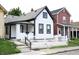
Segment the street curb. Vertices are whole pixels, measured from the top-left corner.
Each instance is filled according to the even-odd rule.
[[[52,55],[60,53],[69,52],[67,51],[72,51],[79,50],[79,48],[77,49],[73,49],[69,50],[61,51],[55,53],[45,54],[43,55]]]

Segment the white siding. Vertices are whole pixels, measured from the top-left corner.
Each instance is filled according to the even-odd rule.
[[[37,39],[42,38],[53,38],[53,20],[52,19],[46,10],[44,9],[38,16],[35,21],[35,36]],[[44,24],[44,33],[43,34],[39,34],[39,30],[38,26],[39,28],[39,23],[40,23]],[[51,34],[47,34],[46,31],[46,24],[51,24]],[[43,12],[47,12],[48,16],[47,14],[47,19],[43,18]]]

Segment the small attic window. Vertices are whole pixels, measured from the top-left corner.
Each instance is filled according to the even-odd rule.
[[[66,18],[67,17],[63,16],[63,20],[66,20]]]
[[[47,18],[47,12],[43,12],[43,18]]]

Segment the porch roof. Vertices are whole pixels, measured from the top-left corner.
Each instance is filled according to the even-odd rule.
[[[60,25],[58,22],[58,25],[65,26],[71,27],[71,24],[61,23]]]

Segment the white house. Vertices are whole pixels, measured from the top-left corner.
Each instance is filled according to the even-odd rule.
[[[27,35],[31,33],[32,36],[32,33],[35,38],[33,39],[40,39],[53,38],[53,19],[50,13],[48,8],[46,6],[44,7],[43,7],[39,9],[32,11],[31,12],[26,14],[27,15],[17,16],[13,16],[9,15],[5,18],[6,22],[5,20],[6,26],[6,37],[9,38],[21,39],[22,38],[23,40],[23,36],[27,37]]]

